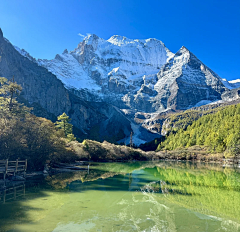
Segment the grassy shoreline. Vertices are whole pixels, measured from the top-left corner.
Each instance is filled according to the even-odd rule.
[[[96,141],[88,140],[84,140],[83,143],[78,143],[74,141],[70,142],[68,146],[73,152],[79,160],[85,161],[104,162],[118,162],[141,161],[164,160],[183,160],[207,162],[217,162],[224,163],[224,158],[233,158],[232,156],[225,157],[225,153],[210,153],[208,147],[202,146],[194,146],[187,148],[176,149],[171,151],[167,150],[157,151],[144,151],[140,149],[130,148],[130,147],[112,144],[105,141],[102,143]]]

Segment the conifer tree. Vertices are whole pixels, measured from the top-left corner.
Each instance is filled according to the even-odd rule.
[[[133,147],[133,134],[131,130],[130,139],[130,147]]]
[[[68,115],[64,112],[62,115],[58,116],[57,120],[59,120],[56,123],[56,127],[57,127],[63,130],[66,138],[70,141],[76,140],[76,139],[73,134],[72,131],[72,124],[69,123],[71,120]]]
[[[9,81],[5,78],[4,77],[0,77],[0,113],[2,113],[6,116],[11,117],[14,115],[22,116],[26,114],[28,111],[29,113],[31,109],[27,107],[20,103],[16,100],[16,96],[19,95],[22,89],[20,85],[13,81]]]

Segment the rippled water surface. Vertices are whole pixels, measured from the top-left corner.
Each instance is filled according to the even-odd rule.
[[[6,197],[6,203],[0,202],[0,231],[20,231],[24,232],[31,231],[105,231],[180,231],[184,232],[205,231],[240,231],[240,175],[239,170],[230,168],[223,168],[219,165],[196,164],[176,162],[136,162],[134,163],[118,163],[92,164],[89,173],[85,171],[59,174],[38,179],[33,182],[26,183],[25,194],[20,197],[21,189],[15,193],[15,200]]]

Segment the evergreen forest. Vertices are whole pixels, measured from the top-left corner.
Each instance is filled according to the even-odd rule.
[[[208,147],[210,152],[214,153],[219,152],[229,151],[230,152],[239,145],[240,133],[240,104],[236,104],[222,108],[218,108],[218,112],[211,113],[198,118],[195,122],[193,119],[192,123],[184,128],[182,126],[176,129],[171,131],[166,137],[164,141],[159,144],[157,150],[172,150],[180,148],[189,147],[196,145],[204,146]],[[188,121],[183,119],[182,121]]]

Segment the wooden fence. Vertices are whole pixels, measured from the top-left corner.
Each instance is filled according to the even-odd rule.
[[[17,186],[12,187],[0,190],[0,203],[5,203],[7,201],[16,200],[20,197],[25,197],[25,184],[24,183]]]
[[[9,161],[8,159],[6,160],[0,160],[0,175],[2,172],[4,181],[5,181],[6,177],[7,174],[11,174],[15,176],[16,174],[20,172],[23,173],[23,174],[25,178],[27,167],[27,159],[23,161],[18,160],[18,159],[15,161]]]

